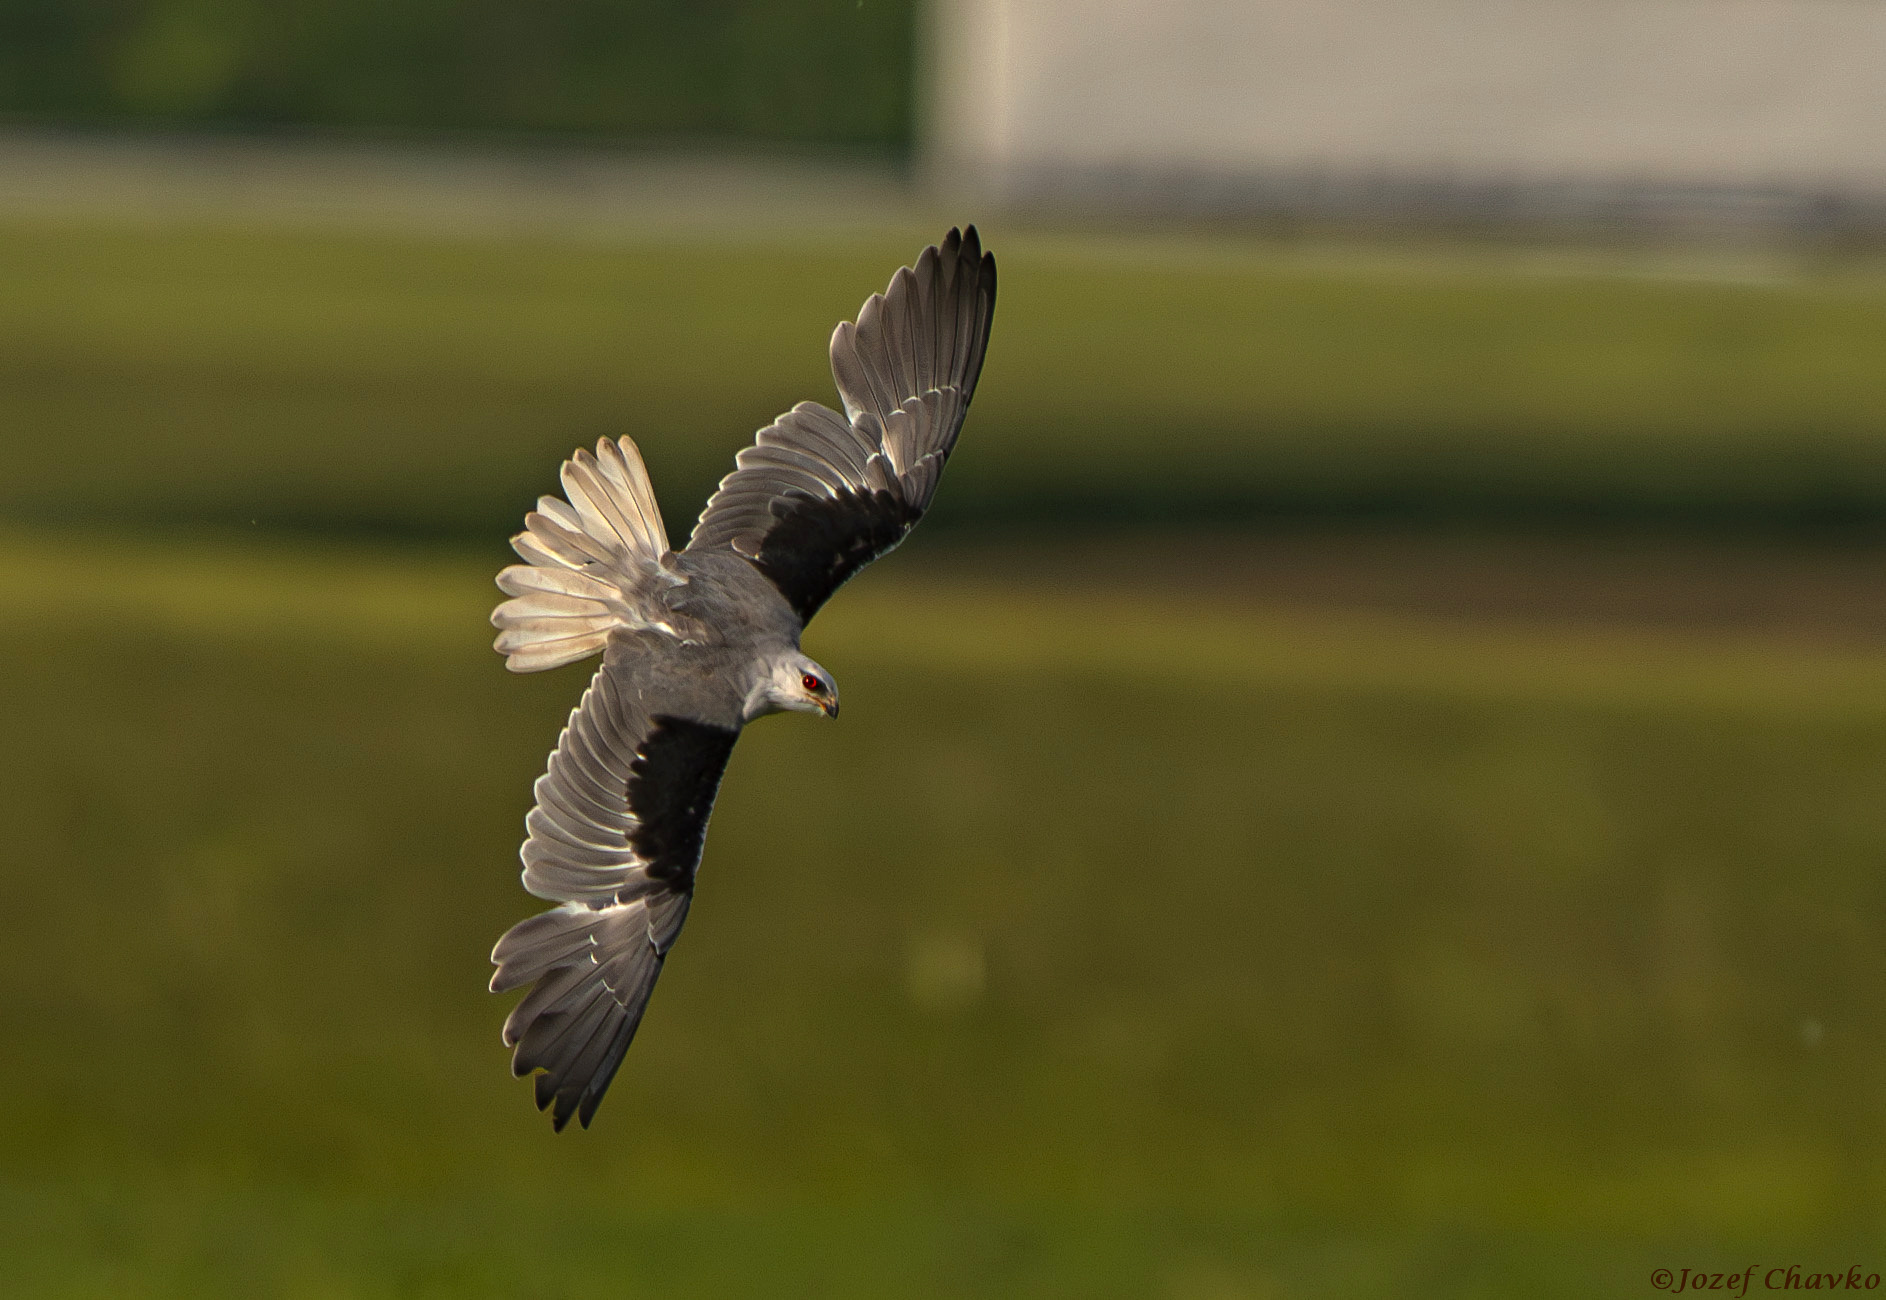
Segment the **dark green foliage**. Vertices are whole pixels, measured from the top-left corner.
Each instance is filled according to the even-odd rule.
[[[635,140],[712,137],[902,148],[909,135],[913,0],[549,0],[521,5],[462,0],[0,0],[0,112],[27,118],[168,124],[551,132]]]

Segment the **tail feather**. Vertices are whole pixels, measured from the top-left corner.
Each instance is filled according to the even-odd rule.
[[[665,530],[642,459],[627,437],[615,441],[599,440],[595,454],[580,449],[562,466],[561,479],[568,501],[546,496],[526,517],[525,530],[511,540],[524,565],[509,566],[498,574],[497,585],[510,599],[499,605],[491,618],[500,633],[494,644],[513,672],[532,672],[560,666],[599,652],[616,629],[675,632],[670,615],[655,596],[662,588],[686,581],[674,568]]]

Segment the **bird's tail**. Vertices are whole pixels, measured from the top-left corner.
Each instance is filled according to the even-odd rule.
[[[494,644],[513,672],[531,672],[560,666],[602,650],[610,632],[620,628],[676,632],[670,612],[654,597],[661,588],[686,582],[675,569],[664,526],[643,462],[633,442],[627,438],[599,440],[595,455],[580,449],[560,469],[566,499],[542,496],[511,545],[527,563],[508,567],[497,576],[497,585],[510,597],[493,611],[492,622],[501,631]]]

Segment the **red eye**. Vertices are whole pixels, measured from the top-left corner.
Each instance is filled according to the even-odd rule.
[[[807,692],[815,694],[820,693],[823,689],[822,684],[818,678],[810,674],[803,674],[801,680],[802,686]]]

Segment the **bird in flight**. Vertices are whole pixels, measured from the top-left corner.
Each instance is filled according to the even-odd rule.
[[[601,651],[603,659],[538,779],[521,854],[525,890],[558,906],[517,923],[494,946],[494,992],[532,986],[503,1025],[516,1076],[535,1074],[535,1099],[560,1131],[574,1114],[587,1128],[643,1016],[653,985],[687,915],[709,815],[735,742],[747,722],[786,709],[837,716],[840,698],[830,673],[800,650],[801,630],[841,584],[901,541],[927,510],[965,417],[983,361],[996,294],[996,266],[972,226],[928,248],[832,335],[829,357],[844,413],[804,401],[760,431],[713,493],[683,550],[671,550],[641,456],[627,437],[578,451],[560,469],[565,498],[542,497],[511,544],[525,563],[501,570],[496,647],[516,673],[556,668]]]

